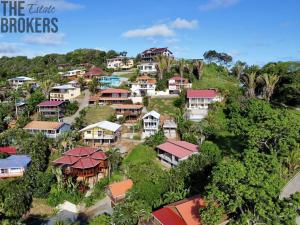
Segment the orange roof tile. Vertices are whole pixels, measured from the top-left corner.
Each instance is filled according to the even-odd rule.
[[[58,122],[42,121],[33,121],[31,122],[24,127],[24,129],[28,129],[43,130],[56,130],[61,127],[64,123],[62,122]]]
[[[113,198],[114,198],[125,195],[128,190],[132,188],[133,184],[132,180],[130,179],[111,184],[108,186]]]

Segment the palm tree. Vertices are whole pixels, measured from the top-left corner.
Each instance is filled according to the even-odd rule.
[[[108,158],[109,162],[109,178],[111,174],[111,173],[119,168],[119,167],[121,163],[122,159],[121,155],[120,150],[119,148],[114,148],[110,149],[107,153]]]
[[[235,65],[232,69],[232,71],[236,76],[238,80],[240,80],[243,73],[246,67],[246,63],[239,61],[237,61]]]
[[[166,57],[163,55],[157,55],[155,58],[155,60],[157,63],[156,67],[158,75],[158,79],[161,80],[163,79],[164,71],[165,73],[167,65],[166,61]]]
[[[83,77],[79,77],[78,79],[78,83],[81,90],[83,90],[85,86],[86,82],[85,84],[85,81]]]
[[[40,83],[40,87],[42,88],[43,92],[47,99],[49,98],[49,94],[51,90],[54,85],[54,82],[51,80],[46,80]]]
[[[269,102],[273,94],[275,88],[280,78],[281,77],[273,74],[268,74],[266,73],[262,75],[257,80],[263,84],[264,84],[263,93],[263,95],[266,101]]]
[[[246,96],[249,98],[253,98],[257,95],[255,95],[255,90],[257,85],[256,80],[257,82],[256,72],[245,73],[241,78],[241,80],[244,85],[246,89]]]
[[[123,66],[127,66],[129,59],[126,57],[125,56],[122,60],[122,63],[125,65]]]
[[[97,78],[95,77],[94,76],[92,80],[89,84],[89,91],[93,94],[95,94],[97,91],[98,85],[99,87],[99,82]]]
[[[22,90],[25,92],[27,100],[29,97],[30,97],[32,89],[32,84],[29,82],[27,82],[22,86]]]
[[[166,72],[169,73],[171,72],[172,65],[174,61],[174,58],[166,56],[165,55],[166,68]]]
[[[198,61],[194,62],[194,66],[197,70],[198,79],[199,81],[202,77],[204,66],[205,64],[203,60],[196,60]]]

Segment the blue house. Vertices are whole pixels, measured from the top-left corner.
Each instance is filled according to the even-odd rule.
[[[0,179],[6,178],[10,178],[23,176],[24,173],[28,166],[31,161],[31,159],[29,156],[25,155],[12,155],[5,159],[1,159],[0,162]]]
[[[120,77],[116,76],[103,76],[101,77],[100,77],[99,81],[101,85],[101,89],[104,90],[110,88],[112,88],[120,86],[120,85],[122,81]]]

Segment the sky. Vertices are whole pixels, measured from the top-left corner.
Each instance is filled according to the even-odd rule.
[[[257,64],[262,65],[271,61],[277,61],[300,60],[300,0],[153,0],[149,1],[137,0],[117,0],[113,1],[93,0],[25,0],[47,6],[51,5],[55,7],[55,13],[47,15],[36,15],[47,17],[57,17],[59,21],[59,32],[50,34],[0,34],[0,56],[8,56],[25,55],[29,57],[51,53],[65,53],[80,48],[93,48],[107,51],[111,49],[118,51],[127,51],[129,56],[134,56],[146,49],[152,47],[168,47],[174,54],[176,58],[203,58],[203,53],[208,50],[214,50],[232,55],[235,61],[241,60],[251,64]]]

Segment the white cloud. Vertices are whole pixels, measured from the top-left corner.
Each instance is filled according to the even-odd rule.
[[[20,46],[16,43],[2,42],[0,42],[0,55],[2,56],[4,55],[11,56],[19,53],[21,50]]]
[[[35,4],[47,6],[51,5],[55,7],[56,11],[74,10],[85,8],[83,7],[85,6],[77,3],[75,3],[65,0],[27,0],[26,4]]]
[[[159,37],[157,36],[166,37],[170,37],[175,35],[174,31],[167,26],[166,24],[161,24],[157,25],[154,25],[150,27],[139,29],[130,30],[124,33],[123,32],[123,36],[128,38],[143,37]]]
[[[200,10],[205,11],[216,10],[214,9],[225,8],[236,4],[241,0],[209,0],[209,1],[199,6]]]
[[[179,18],[176,19],[176,20],[171,23],[171,27],[175,29],[193,29],[197,27],[198,26],[198,22],[197,20],[193,20],[189,21],[185,19]]]
[[[59,33],[51,33],[47,34],[37,34],[29,35],[24,38],[24,42],[27,44],[47,45],[60,45],[64,43],[65,41],[65,34]]]
[[[178,43],[180,40],[177,38],[168,38],[164,40],[166,44],[171,44]]]

